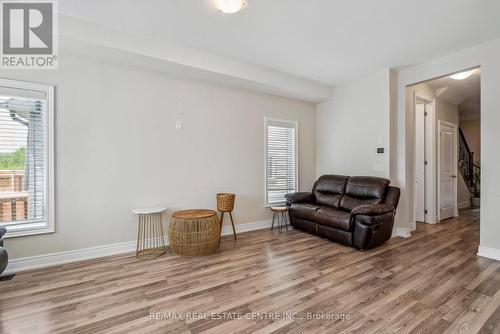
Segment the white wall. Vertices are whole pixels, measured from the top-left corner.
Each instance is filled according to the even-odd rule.
[[[335,88],[331,100],[317,105],[317,146],[318,152],[317,159],[318,176],[325,174],[370,175],[388,177],[389,172],[390,110],[391,112],[390,89],[391,72],[387,70],[382,70],[347,84]],[[383,166],[383,171],[373,171],[373,164],[379,164]],[[377,147],[385,147],[385,154],[377,154]],[[380,138],[383,142],[379,143]]]
[[[404,210],[404,217],[397,222],[400,227],[410,227],[409,203],[413,200],[406,173],[406,160],[409,153],[406,149],[406,134],[407,128],[405,122],[407,115],[405,115],[405,87],[409,85],[481,65],[481,130],[482,186],[481,209],[481,242],[480,253],[485,254],[482,250],[500,250],[500,225],[497,218],[497,207],[500,200],[500,174],[498,174],[496,166],[500,165],[500,156],[496,153],[500,139],[500,113],[498,112],[500,104],[500,97],[497,90],[500,85],[500,39],[438,59],[399,71],[398,76],[398,97],[397,132],[398,137],[397,148],[398,160],[402,162],[398,166],[397,177],[403,191],[401,206],[401,211]],[[489,254],[500,254],[493,251]]]
[[[7,239],[5,244],[12,259],[136,240],[137,222],[130,210],[135,207],[163,204],[174,210],[189,208],[215,208],[215,194],[222,191],[235,192],[237,196],[234,216],[237,223],[261,221],[269,218],[269,212],[264,207],[264,116],[299,121],[299,187],[303,190],[311,189],[316,175],[315,106],[311,104],[274,96],[200,82],[175,79],[154,72],[84,57],[62,50],[60,57],[60,69],[52,71],[1,71],[0,77],[47,83],[56,85],[55,126],[56,149],[56,232],[52,234]],[[183,119],[184,130],[175,130],[176,119]]]
[[[459,122],[459,116],[457,106],[455,106],[437,97],[436,102],[436,123],[440,120],[455,124],[458,128]],[[438,134],[438,130],[436,127],[436,137]]]

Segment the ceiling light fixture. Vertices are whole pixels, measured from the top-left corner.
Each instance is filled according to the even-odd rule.
[[[235,13],[239,11],[246,6],[247,2],[246,0],[215,0],[215,5],[217,9],[224,13],[229,13],[227,14]]]
[[[461,72],[450,76],[450,78],[454,79],[455,80],[461,80],[465,79],[470,76],[474,73],[474,70],[470,70],[472,71]]]

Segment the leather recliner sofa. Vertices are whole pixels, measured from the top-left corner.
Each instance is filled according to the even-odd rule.
[[[361,250],[367,250],[382,244],[391,238],[394,222],[394,218],[400,195],[400,189],[389,185],[390,181],[385,178],[357,176],[324,175],[319,178],[314,185],[312,192],[298,192],[285,195],[286,203],[289,208],[290,220],[292,226],[299,229],[348,246],[353,246]]]
[[[6,269],[8,262],[8,254],[6,250],[4,249],[3,244],[3,237],[7,231],[6,228],[2,227],[0,227],[0,275]]]

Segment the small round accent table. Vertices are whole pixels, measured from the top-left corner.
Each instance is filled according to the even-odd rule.
[[[284,206],[286,207],[272,207],[270,208],[272,212],[272,223],[271,230],[273,230],[275,221],[276,219],[277,221],[278,226],[280,234],[285,227],[286,227],[287,231],[289,226],[288,207]]]
[[[133,213],[139,216],[136,256],[139,258],[153,258],[165,254],[166,250],[163,228],[163,223],[162,216],[163,212],[167,210],[167,208],[161,207],[156,207],[152,208],[141,208],[132,210]]]
[[[176,255],[193,256],[207,255],[215,252],[219,248],[220,232],[220,223],[216,211],[203,209],[176,211],[172,216],[168,234],[169,235],[170,247]]]

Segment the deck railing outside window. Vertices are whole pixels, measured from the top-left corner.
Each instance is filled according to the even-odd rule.
[[[24,170],[0,170],[0,222],[21,221],[27,220],[28,216],[28,203],[29,193],[23,190],[24,180]]]

